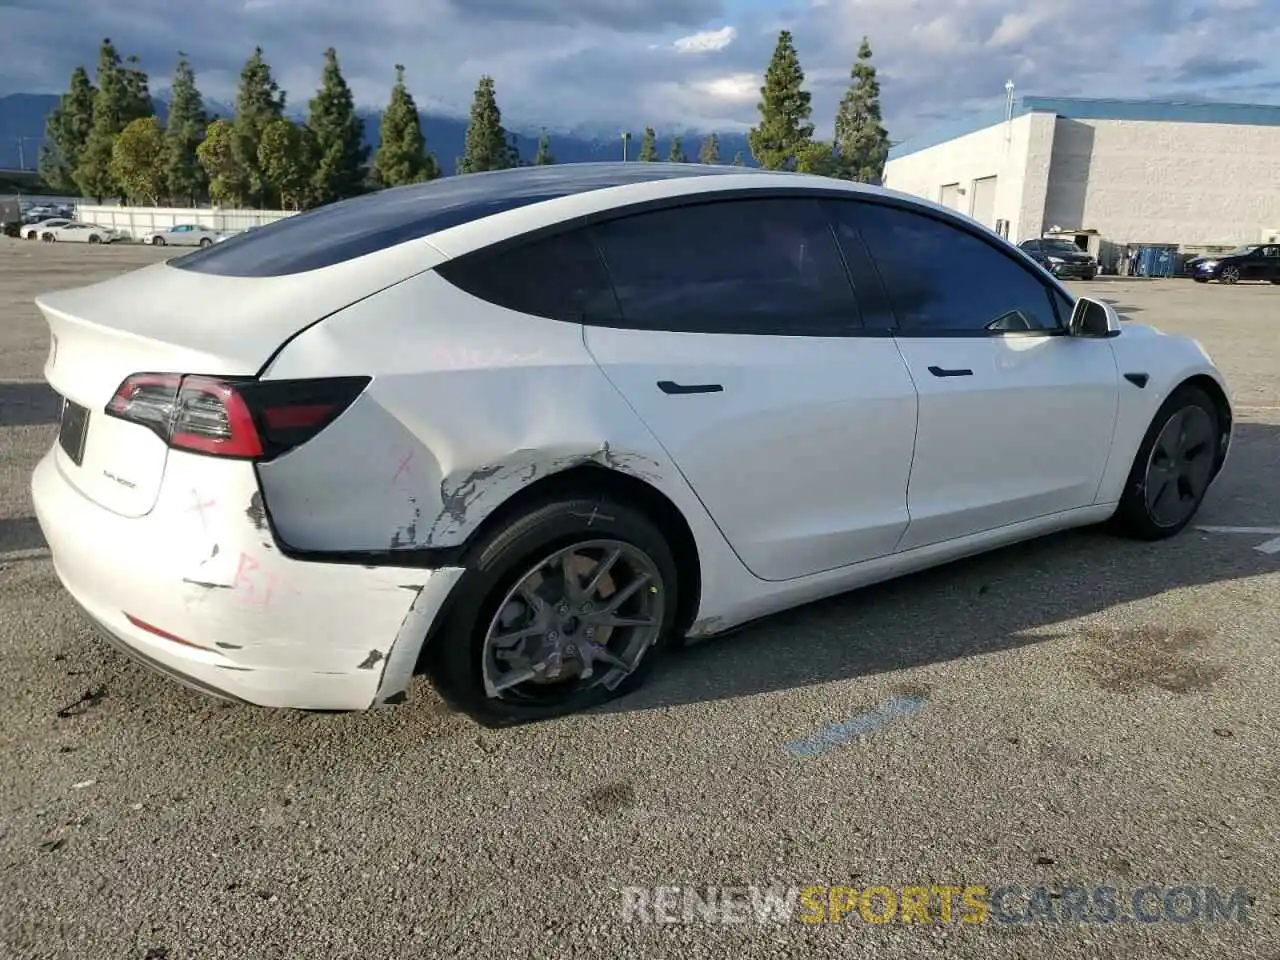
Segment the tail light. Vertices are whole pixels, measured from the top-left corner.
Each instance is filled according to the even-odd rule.
[[[216,456],[244,459],[269,459],[296,447],[315,436],[351,405],[371,380],[367,376],[279,381],[224,379],[195,375],[139,372],[123,381],[105,410],[105,414],[152,429],[171,448]]]

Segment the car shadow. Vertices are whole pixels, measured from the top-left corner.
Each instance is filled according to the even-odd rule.
[[[0,382],[0,426],[28,426],[53,424],[60,420],[62,399],[44,382]]]
[[[762,694],[987,655],[1080,633],[1068,623],[1104,610],[1184,588],[1222,583],[1276,569],[1276,559],[1251,549],[1247,538],[1201,533],[1192,527],[1166,542],[1144,543],[1127,540],[1098,527],[1056,534],[841,595],[770,617],[729,634],[692,643],[671,656],[637,692],[596,709],[608,713],[641,711]],[[1280,498],[1267,492],[1265,479],[1280,454],[1280,427],[1260,424],[1238,424],[1230,461],[1195,521],[1215,525],[1276,524],[1280,519]],[[1151,624],[1146,642],[1159,647],[1172,634],[1193,624]]]
[[[31,517],[0,518],[0,559],[7,553],[45,548],[47,544],[36,519]]]

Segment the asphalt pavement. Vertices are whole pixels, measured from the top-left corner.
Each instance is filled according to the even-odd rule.
[[[636,695],[592,714],[506,731],[486,731],[447,711],[423,683],[405,705],[369,714],[307,714],[223,705],[154,676],[102,645],[61,590],[32,512],[27,479],[55,435],[58,403],[41,380],[48,333],[31,300],[39,292],[91,282],[174,253],[133,246],[83,247],[0,240],[0,712],[0,958],[86,958],[707,957],[1211,958],[1280,958],[1280,652],[1280,553],[1257,549],[1280,534],[1189,531],[1169,542],[1143,546],[1091,530],[1059,535],[810,606],[674,655]],[[1101,280],[1076,287],[1112,300],[1127,318],[1198,337],[1224,369],[1241,409],[1228,468],[1197,521],[1206,526],[1280,528],[1280,287],[1196,285],[1188,281]],[[886,893],[870,907],[858,895],[872,887],[1049,887],[1053,905],[1067,902],[1062,888],[1117,888],[1124,913],[1133,891],[1153,885],[1245,893],[1233,917],[1210,922],[1189,893],[1149,896],[1150,915],[1107,923],[1005,922],[1029,915],[1009,908],[983,922],[877,923]],[[746,888],[847,887],[831,898],[853,906],[839,923],[759,922],[752,915],[688,912],[649,887]]]

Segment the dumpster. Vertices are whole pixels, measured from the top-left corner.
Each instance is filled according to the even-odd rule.
[[[1177,245],[1167,244],[1143,244],[1138,249],[1138,275],[1149,277],[1171,277],[1176,275],[1178,267]]]

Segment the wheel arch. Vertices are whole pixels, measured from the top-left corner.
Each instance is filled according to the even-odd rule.
[[[460,545],[449,550],[464,558],[473,545],[535,505],[549,500],[571,496],[614,497],[641,511],[668,536],[679,578],[677,611],[673,627],[676,642],[682,639],[694,621],[701,602],[702,568],[696,539],[686,518],[667,495],[646,480],[602,464],[591,462],[546,475],[516,490],[492,509]],[[423,642],[418,658],[418,670],[425,669],[437,646],[436,640],[451,615],[455,590],[433,622]]]
[[[1220,433],[1218,454],[1214,466],[1214,477],[1218,475],[1225,463],[1230,445],[1234,423],[1234,416],[1231,403],[1223,386],[1213,377],[1206,373],[1199,373],[1181,380],[1169,393],[1169,397],[1184,388],[1191,387],[1200,389],[1208,395],[1213,403],[1218,416]]]

